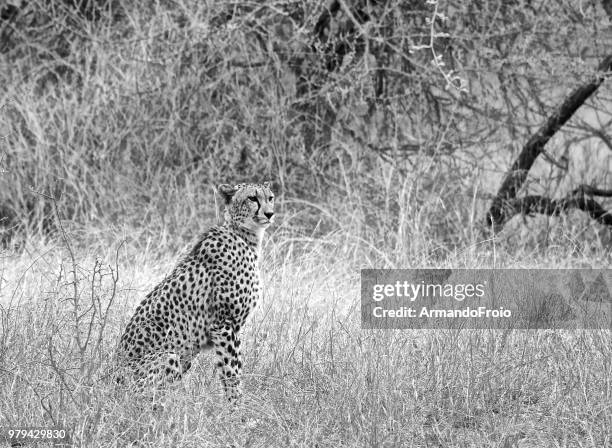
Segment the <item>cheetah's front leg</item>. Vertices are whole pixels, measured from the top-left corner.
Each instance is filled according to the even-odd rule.
[[[242,394],[241,390],[240,379],[242,364],[240,350],[240,341],[236,333],[231,325],[225,325],[211,332],[211,338],[214,345],[216,354],[218,359],[217,364],[220,373],[220,377],[227,399],[232,403],[238,400]]]

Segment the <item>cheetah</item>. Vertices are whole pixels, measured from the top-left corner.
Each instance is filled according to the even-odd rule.
[[[129,377],[141,386],[148,385],[161,386],[179,380],[190,368],[193,360],[202,350],[215,349],[220,377],[227,399],[235,403],[241,396],[240,376],[242,367],[239,332],[261,295],[259,261],[264,231],[272,224],[274,216],[274,195],[269,182],[259,184],[219,185],[217,190],[224,202],[224,224],[211,228],[198,238],[197,242],[179,261],[172,271],[138,305],[119,342],[118,359],[125,372],[119,381]]]

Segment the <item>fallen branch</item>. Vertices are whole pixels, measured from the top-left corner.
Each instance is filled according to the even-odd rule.
[[[557,216],[571,209],[578,209],[587,213],[591,218],[600,223],[605,225],[612,226],[612,213],[601,206],[592,196],[607,197],[612,197],[612,190],[605,190],[585,185],[582,185],[563,199],[552,199],[544,196],[536,195],[530,195],[523,197],[504,201],[503,205],[503,213],[507,220],[520,213],[524,215],[541,214],[552,216]]]

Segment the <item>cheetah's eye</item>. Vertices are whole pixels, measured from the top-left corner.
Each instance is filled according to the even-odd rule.
[[[249,196],[248,199],[249,200],[253,202],[257,202],[257,197],[255,196]]]
[[[272,201],[274,198],[274,196],[270,196],[268,199],[268,201]]]

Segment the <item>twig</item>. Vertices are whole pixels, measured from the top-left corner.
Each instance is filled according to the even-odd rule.
[[[73,305],[74,325],[74,335],[77,346],[82,357],[84,356],[86,348],[82,343],[80,335],[80,322],[81,316],[79,316],[79,298],[78,287],[79,283],[77,275],[77,265],[75,255],[64,228],[62,224],[61,214],[55,197],[49,194],[36,190],[32,187],[29,187],[32,191],[49,200],[52,202],[54,212],[60,232],[63,241],[69,254],[72,270],[73,277],[72,282],[73,294],[74,296],[72,301]]]
[[[429,38],[429,43],[425,45],[415,45],[411,47],[411,51],[415,51],[423,49],[428,49],[431,51],[433,58],[431,62],[438,70],[446,82],[446,88],[452,87],[460,92],[467,92],[466,82],[452,70],[444,71],[445,62],[442,59],[442,55],[438,54],[435,49],[435,39],[439,37],[448,37],[448,33],[441,32],[437,32],[435,28],[435,23],[438,18],[443,22],[449,18],[444,14],[439,12],[439,4],[438,0],[427,0],[426,3],[435,6],[431,17],[427,17],[426,20],[430,27]]]
[[[503,201],[504,215],[508,219],[519,213],[524,215],[541,214],[552,216],[557,216],[571,209],[577,209],[586,212],[591,218],[600,223],[608,226],[612,226],[612,213],[604,208],[600,203],[588,196],[612,197],[612,190],[605,190],[584,185],[582,185],[564,198],[558,199],[554,199],[539,195],[529,195],[524,197]]]

